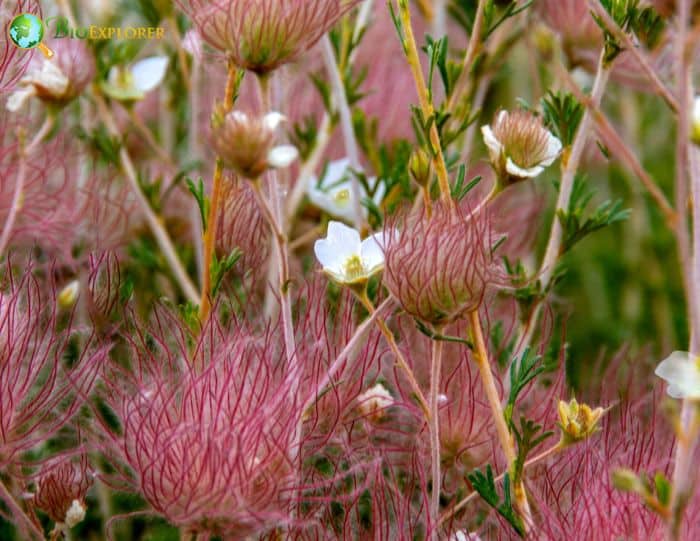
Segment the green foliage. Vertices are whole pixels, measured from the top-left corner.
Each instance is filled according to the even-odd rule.
[[[301,159],[305,161],[309,158],[316,145],[318,134],[317,120],[314,115],[305,115],[299,122],[295,122],[289,135],[290,142],[298,149]]]
[[[664,21],[651,6],[640,8],[638,0],[600,0],[600,3],[620,29],[624,32],[635,34],[648,48],[657,45],[664,28]],[[624,49],[615,36],[607,27],[600,17],[592,15],[603,31],[605,42],[605,56],[603,60],[607,63],[611,63]]]
[[[466,165],[460,164],[456,182],[451,187],[451,194],[453,199],[460,202],[471,190],[479,184],[482,179],[481,175],[476,177],[467,183],[465,183],[466,171]]]
[[[541,363],[541,355],[535,355],[528,346],[522,354],[520,360],[514,358],[509,370],[510,384],[510,390],[508,400],[504,412],[504,416],[507,424],[511,424],[515,404],[519,395],[530,382],[546,369]]]
[[[507,472],[504,477],[503,486],[503,500],[502,502],[496,486],[491,466],[487,464],[485,476],[478,468],[467,476],[476,492],[510,524],[520,537],[523,537],[525,532],[524,526],[521,518],[514,509],[512,504],[510,488],[510,476]]]
[[[524,417],[520,417],[520,429],[518,429],[512,421],[510,424],[511,429],[515,437],[518,449],[517,456],[512,468],[514,482],[519,482],[522,477],[523,470],[528,456],[533,449],[553,435],[552,431],[542,432],[543,427],[533,421],[529,420]]]
[[[75,128],[75,132],[78,138],[87,144],[91,151],[97,155],[99,161],[108,165],[118,165],[120,160],[119,153],[121,146],[121,140],[117,137],[111,136],[104,125],[99,124],[90,132],[79,126]]]
[[[634,471],[624,468],[613,471],[612,476],[613,485],[619,490],[638,494],[644,503],[652,510],[658,514],[663,518],[667,518],[671,512],[671,508],[673,489],[673,485],[663,472],[659,471],[653,477],[648,474],[643,473],[638,475]]]
[[[572,144],[579,125],[584,113],[584,108],[576,99],[572,94],[559,91],[555,93],[550,90],[545,97],[542,98],[541,103],[544,123],[560,140],[563,146],[567,147]]]
[[[563,240],[561,253],[566,253],[577,243],[592,233],[617,222],[623,221],[629,218],[631,211],[623,208],[621,200],[608,200],[599,205],[592,214],[588,214],[587,208],[596,191],[589,189],[583,176],[579,175],[574,180],[568,211],[559,210],[557,215],[563,229]]]
[[[221,260],[214,253],[212,256],[212,262],[210,270],[211,274],[212,294],[211,292],[212,298],[215,298],[218,292],[222,282],[227,273],[234,267],[242,255],[242,252],[236,247],[232,252]]]
[[[431,329],[426,325],[419,320],[418,319],[414,319],[417,327],[420,332],[429,338],[436,341],[444,341],[448,342],[459,343],[465,345],[470,349],[473,350],[474,346],[472,342],[458,337],[437,333]]]
[[[189,190],[195,198],[199,208],[203,231],[207,231],[207,218],[209,214],[210,204],[209,198],[207,196],[202,178],[199,178],[196,185],[189,176],[186,181]]]
[[[499,27],[507,20],[521,13],[532,5],[532,1],[521,2],[517,0],[512,0],[504,2],[500,2],[496,0],[487,0],[484,7],[484,22],[481,40],[485,40]],[[478,0],[452,0],[448,8],[451,15],[465,31],[469,35],[471,36],[476,16]]]

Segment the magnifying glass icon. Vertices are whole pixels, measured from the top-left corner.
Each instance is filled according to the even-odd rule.
[[[54,52],[42,42],[44,35],[44,25],[41,19],[35,15],[30,13],[25,13],[17,16],[12,20],[8,27],[8,34],[12,42],[19,48],[26,49],[38,48],[43,53],[46,58],[50,58],[54,56]]]

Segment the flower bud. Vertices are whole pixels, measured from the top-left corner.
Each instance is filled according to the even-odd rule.
[[[57,304],[59,308],[66,310],[72,308],[76,301],[80,290],[80,284],[78,280],[73,280],[61,290],[57,297]]]
[[[559,425],[562,431],[561,440],[563,445],[569,445],[586,439],[599,430],[598,422],[605,411],[603,408],[599,407],[592,410],[587,404],[580,404],[573,398],[569,403],[560,400],[558,407],[559,418],[560,420]]]
[[[424,188],[429,186],[433,176],[432,159],[422,148],[418,148],[411,155],[408,166],[409,173],[412,179],[420,186]]]
[[[643,490],[643,485],[638,476],[634,471],[624,468],[618,468],[612,472],[612,482],[614,487],[625,492],[638,492]]]
[[[562,149],[562,145],[558,138],[549,132],[542,123],[541,119],[530,112],[520,110],[509,112],[502,110],[497,114],[496,119],[491,126],[486,125],[482,127],[483,138],[488,150],[492,166],[497,174],[498,182],[504,187],[520,181],[540,175],[559,155]]]
[[[290,145],[274,146],[275,131],[284,118],[280,113],[272,112],[261,117],[257,116],[250,116],[240,111],[232,111],[224,116],[219,112],[214,113],[212,125],[212,141],[214,148],[223,161],[224,165],[247,179],[257,179],[269,168],[288,166],[298,157],[297,149]]]

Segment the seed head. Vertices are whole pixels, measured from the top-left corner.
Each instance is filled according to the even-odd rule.
[[[37,490],[34,496],[34,504],[48,515],[54,522],[65,524],[69,529],[83,520],[86,510],[85,503],[85,495],[92,484],[93,480],[86,455],[81,455],[79,462],[65,458],[44,467],[40,473],[37,483]]]
[[[397,234],[388,237],[385,248],[386,266],[384,277],[385,284],[389,290],[399,301],[406,312],[426,323],[441,325],[454,321],[480,305],[487,286],[494,281],[498,274],[491,251],[491,231],[488,220],[482,214],[475,216],[462,209],[446,209],[438,206],[434,208],[431,217],[424,215],[407,219]]]
[[[261,74],[267,73],[297,58],[317,42],[325,32],[329,30],[341,16],[357,4],[358,0],[179,0],[180,6],[192,20],[206,42],[214,48],[228,55],[237,67]]]
[[[215,149],[224,162],[225,166],[230,168],[245,178],[253,180],[258,178],[270,168],[289,166],[297,157],[298,153],[295,147],[288,145],[274,146],[275,132],[280,123],[284,120],[284,116],[279,113],[274,112],[261,116],[251,116],[240,111],[232,111],[222,117],[219,113],[215,113],[212,127],[212,141]]]

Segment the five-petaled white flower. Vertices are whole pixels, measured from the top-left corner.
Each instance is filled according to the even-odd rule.
[[[340,222],[330,221],[328,228],[327,238],[316,240],[314,247],[315,253],[325,272],[336,282],[346,284],[356,284],[366,282],[370,276],[380,271],[384,265],[384,255],[383,251],[384,233],[377,233],[361,241],[358,231]]]
[[[681,351],[674,351],[671,355],[659,363],[655,371],[656,375],[668,382],[667,394],[674,398],[700,400],[700,357],[694,355],[690,353]]]
[[[352,182],[352,172],[350,168],[350,161],[346,158],[330,162],[320,182],[315,176],[310,177],[307,185],[306,192],[312,204],[331,215],[351,223],[355,221]],[[378,183],[376,176],[367,179],[370,189],[375,192],[371,200],[379,207],[385,193],[384,183]],[[362,184],[358,182],[361,198],[367,197],[367,192]],[[362,205],[362,211],[365,218],[367,217],[367,209]]]
[[[481,128],[484,141],[488,149],[491,162],[500,179],[512,182],[538,176],[558,157],[562,149],[561,141],[545,128],[540,118],[527,111],[518,111],[508,112],[503,110],[498,113],[495,121],[491,126],[486,125]]]
[[[114,99],[125,101],[138,101],[143,99],[147,93],[159,86],[165,77],[169,59],[165,56],[155,56],[140,60],[129,67],[117,66],[112,67],[109,73],[107,81],[102,82],[101,87],[105,94]]]

